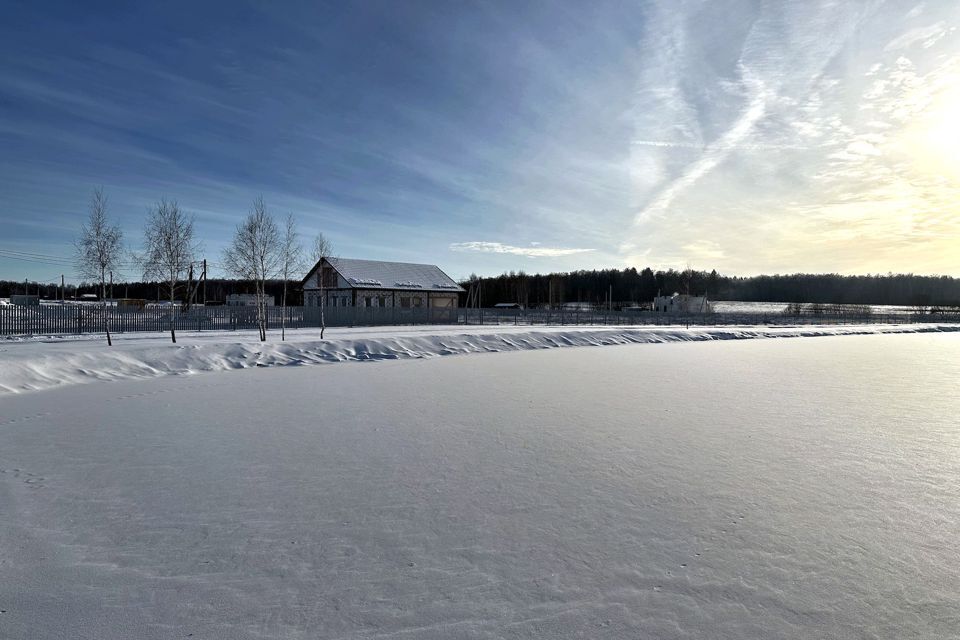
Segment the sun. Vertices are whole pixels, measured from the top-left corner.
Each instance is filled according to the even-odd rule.
[[[912,129],[910,147],[918,168],[927,173],[933,173],[960,183],[960,85],[938,95],[930,106]]]

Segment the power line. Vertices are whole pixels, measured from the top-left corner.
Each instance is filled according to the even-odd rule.
[[[42,262],[50,264],[74,266],[77,262],[73,259],[60,256],[0,248],[0,257],[35,262]],[[123,260],[115,263],[120,268],[140,268],[143,264],[136,260]],[[204,262],[202,258],[185,264],[201,265]],[[208,266],[224,266],[219,263],[207,259]]]
[[[50,277],[42,278],[38,278],[34,279],[35,282],[40,283],[49,283],[55,281],[59,281],[61,277],[67,274],[56,274]],[[71,277],[72,279],[72,274]]]
[[[66,275],[72,280],[81,282],[89,279],[76,273],[77,261],[69,257],[47,254],[39,252],[0,247],[0,259],[14,260],[30,264],[51,266],[64,269]],[[124,260],[115,263],[114,275],[137,274],[144,268],[142,262],[135,260]],[[207,272],[214,271],[225,272],[224,264],[206,259]],[[59,278],[60,274],[50,278],[33,279],[34,282],[52,281]],[[202,258],[189,263],[196,267],[200,267],[205,262]]]
[[[17,252],[0,248],[0,256],[24,261],[35,262],[43,262],[51,264],[62,264],[73,263],[69,259],[56,256],[48,256],[36,254],[30,254],[23,252]]]
[[[67,259],[64,255],[56,255],[41,253],[40,252],[26,251],[19,249],[4,248],[0,247],[0,251],[22,255],[29,257],[44,258]]]

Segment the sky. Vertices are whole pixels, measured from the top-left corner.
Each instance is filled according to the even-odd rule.
[[[0,279],[75,280],[72,247],[95,187],[102,186],[131,251],[140,250],[146,210],[161,198],[173,199],[190,212],[215,277],[223,248],[258,195],[278,218],[293,212],[306,242],[322,231],[338,256],[438,264],[454,277],[517,270],[543,272],[612,267],[714,269],[729,274],[808,272],[871,273],[902,272],[960,275],[960,4],[954,0],[900,1],[525,1],[201,2],[0,2]],[[139,279],[132,263],[117,279]]]

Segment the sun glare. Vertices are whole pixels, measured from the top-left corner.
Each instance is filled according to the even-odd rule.
[[[911,137],[915,158],[919,168],[925,172],[935,173],[960,182],[960,88],[955,88],[938,96],[936,100],[917,126]]]

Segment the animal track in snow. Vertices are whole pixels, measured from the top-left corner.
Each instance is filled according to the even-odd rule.
[[[23,478],[23,483],[28,485],[31,488],[41,488],[45,487],[45,478],[23,470],[18,468],[8,469],[0,468],[0,474],[10,474],[13,478],[18,479]]]
[[[25,416],[17,418],[10,419],[3,422],[0,422],[0,426],[10,425],[39,419],[50,415],[50,412],[42,412],[44,413],[39,413]]]

